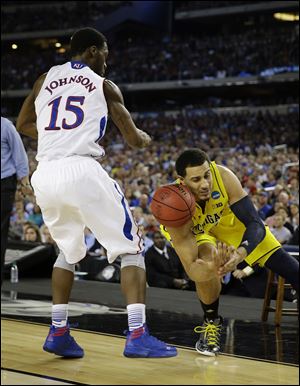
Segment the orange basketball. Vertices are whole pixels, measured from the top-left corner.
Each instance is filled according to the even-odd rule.
[[[176,228],[181,226],[187,222],[192,218],[195,208],[195,199],[193,195],[187,187],[183,185],[179,184],[169,184],[171,185],[166,185],[159,188],[155,191],[150,207],[154,216],[160,224],[167,226]]]

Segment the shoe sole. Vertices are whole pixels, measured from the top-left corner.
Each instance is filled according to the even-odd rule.
[[[54,354],[58,356],[64,357],[67,358],[82,358],[84,355],[84,353],[80,355],[77,354],[73,355],[75,354],[68,355],[59,353],[52,350],[46,347],[43,347],[43,350],[49,353]]]
[[[209,351],[205,350],[207,351],[202,351],[197,348],[197,346],[195,346],[195,348],[198,353],[203,355],[206,356],[214,357],[218,355],[219,353],[220,352],[215,352],[217,353]]]
[[[140,354],[126,352],[123,352],[123,354],[125,357],[132,358],[165,358],[177,356],[177,350],[176,352],[168,353],[167,355],[163,355],[158,353],[159,354],[152,354],[149,352],[150,353]]]

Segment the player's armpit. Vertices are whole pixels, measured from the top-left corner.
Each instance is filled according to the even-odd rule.
[[[17,119],[16,125],[17,131],[23,134],[32,138],[36,139],[38,138],[38,134],[36,126],[36,116],[34,102],[35,101],[34,97],[34,93],[32,90],[31,93],[28,95],[23,104]]]
[[[37,139],[38,135],[36,124],[36,118],[37,120],[35,109],[35,100],[40,90],[45,79],[47,74],[44,74],[38,78],[34,85],[33,89],[27,97],[24,102],[20,111],[16,124],[17,131],[23,134],[32,138]]]

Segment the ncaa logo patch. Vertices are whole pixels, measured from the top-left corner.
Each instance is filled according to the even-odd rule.
[[[214,199],[219,199],[220,197],[220,193],[218,191],[214,191],[211,193],[211,197]]]

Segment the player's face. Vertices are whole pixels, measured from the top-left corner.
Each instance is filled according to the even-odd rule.
[[[95,67],[94,71],[99,75],[103,77],[105,74],[105,73],[107,66],[106,62],[108,55],[108,47],[106,42],[104,42],[104,44],[102,48],[98,50],[97,57],[96,55]]]
[[[212,177],[209,164],[206,160],[201,166],[187,167],[186,170],[186,175],[183,180],[184,182],[189,188],[195,197],[196,201],[205,201],[209,200],[212,188]]]

